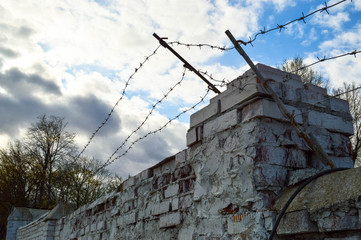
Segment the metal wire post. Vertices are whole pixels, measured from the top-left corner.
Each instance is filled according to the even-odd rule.
[[[184,63],[184,67],[188,68],[189,70],[193,72],[198,76],[205,82],[208,84],[209,88],[217,94],[221,93],[217,88],[202,75],[190,64],[181,56],[171,47],[160,37],[155,33],[153,35],[159,42],[162,46],[168,49],[179,59]]]

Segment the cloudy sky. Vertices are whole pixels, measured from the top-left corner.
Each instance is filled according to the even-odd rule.
[[[261,29],[269,29],[305,15],[324,6],[324,1],[308,0],[293,1],[283,0],[245,0],[241,1],[211,0],[56,0],[49,1],[39,0],[1,0],[0,8],[0,146],[5,148],[9,141],[23,138],[27,128],[42,114],[61,116],[68,122],[68,130],[77,133],[76,144],[82,149],[92,134],[105,119],[116,102],[120,99],[108,121],[91,142],[83,154],[105,161],[119,146],[123,146],[113,157],[122,155],[131,142],[161,127],[180,113],[198,103],[207,91],[207,86],[191,72],[186,71],[182,80],[183,66],[167,49],[161,47],[152,55],[160,43],[151,35],[155,33],[162,37],[168,37],[168,41],[179,41],[185,43],[204,43],[220,46],[232,46],[224,33],[228,28],[237,39],[246,41]],[[305,58],[307,63],[312,63],[319,57],[328,57],[356,50],[361,50],[361,0],[348,0],[325,12],[316,14],[307,19],[306,23],[298,22],[281,31],[275,31],[258,37],[253,46],[247,45],[244,49],[254,61],[273,66],[280,66],[284,60],[299,56]],[[185,148],[185,135],[189,125],[191,111],[183,114],[161,131],[139,141],[122,157],[117,159],[108,168],[124,177],[135,174],[165,158]],[[235,50],[223,52],[219,50],[205,47],[187,47],[174,45],[175,49],[196,68],[211,73],[214,79],[232,80],[249,68]],[[350,56],[315,65],[314,69],[319,71],[336,87],[346,81],[361,84],[361,54],[356,58]],[[155,104],[155,109],[139,130],[123,145],[124,140],[143,122]],[[204,106],[215,93],[209,93],[205,101],[197,107]],[[150,55],[152,56],[139,68],[140,64]],[[166,94],[167,98],[157,103]],[[329,1],[328,5],[339,1]]]

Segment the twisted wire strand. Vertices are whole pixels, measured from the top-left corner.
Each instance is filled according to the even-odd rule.
[[[173,46],[175,45],[180,46],[184,46],[189,48],[190,49],[192,47],[200,47],[198,48],[202,49],[202,47],[207,47],[213,49],[217,49],[223,51],[228,51],[234,49],[234,47],[230,47],[228,48],[224,46],[223,47],[209,44],[196,44],[184,43],[177,41],[173,41],[171,42],[166,42],[170,45]]]
[[[338,55],[330,57],[325,57],[325,56],[322,58],[317,57],[318,59],[318,61],[316,61],[310,64],[304,66],[300,68],[293,71],[291,72],[293,73],[304,69],[312,66],[321,62],[322,62],[339,58],[347,56],[352,55],[356,58],[356,55],[361,52],[360,50],[354,50],[354,51]]]

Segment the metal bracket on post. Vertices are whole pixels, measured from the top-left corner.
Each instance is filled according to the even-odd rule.
[[[263,77],[261,73],[254,64],[228,29],[225,33],[232,42],[234,44],[235,48],[239,53],[245,60],[254,72],[259,79],[263,88],[264,88],[267,93],[269,93],[278,106],[282,114],[290,120],[291,124],[295,129],[298,134],[305,140],[307,144],[312,150],[320,159],[325,165],[329,165],[332,168],[336,168],[332,161],[319,144],[312,134],[307,135],[301,128],[294,118],[293,114],[289,113],[285,107],[280,99],[270,86],[267,84],[267,80]]]
[[[208,84],[209,88],[217,94],[218,94],[222,93],[210,82],[202,75],[190,64],[181,56],[171,47],[162,39],[167,39],[159,37],[155,32],[153,35],[159,42],[162,46],[168,49],[180,60],[184,63],[184,67],[185,67],[196,74],[198,76],[205,82]]]

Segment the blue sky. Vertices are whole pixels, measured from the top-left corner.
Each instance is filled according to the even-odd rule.
[[[76,142],[80,149],[85,145],[94,130],[100,125],[116,102],[122,98],[108,122],[90,144],[84,154],[105,161],[128,135],[142,123],[154,104],[173,86],[181,79],[183,70],[182,63],[163,46],[129,79],[141,62],[155,50],[159,44],[152,34],[156,33],[162,37],[168,37],[168,41],[177,41],[196,44],[203,43],[220,46],[232,46],[224,32],[229,29],[236,38],[246,41],[261,29],[269,29],[300,17],[324,6],[324,1],[308,0],[293,1],[281,0],[246,0],[242,1],[210,0],[148,0],[109,0],[97,1],[87,0],[21,1],[5,0],[0,3],[0,104],[2,113],[0,117],[0,146],[5,148],[9,141],[23,138],[28,127],[42,114],[62,116],[68,121],[69,130],[77,133]],[[361,0],[348,0],[329,10],[329,15],[325,12],[316,14],[306,19],[306,23],[298,22],[281,31],[274,31],[258,37],[255,42],[243,47],[253,61],[276,67],[281,65],[284,60],[299,56],[304,58],[306,63],[313,63],[319,57],[328,57],[361,49]],[[191,111],[184,114],[161,132],[146,138],[133,147],[129,154],[115,161],[108,168],[124,177],[135,174],[165,158],[185,148],[185,135],[189,125]],[[207,85],[187,70],[184,79],[156,108],[144,125],[115,156],[122,153],[130,143],[150,131],[156,130],[181,112],[197,103],[206,92]],[[211,73],[214,78],[233,80],[249,68],[240,55],[234,50],[223,52],[216,49],[178,46],[174,45],[175,49],[196,68]],[[344,81],[361,84],[361,57],[350,57],[325,62],[314,66],[330,83],[332,87],[340,87]],[[216,94],[212,93],[198,107],[204,106]],[[128,79],[130,84],[122,97],[122,92]],[[339,1],[333,0],[326,3],[330,5]]]

